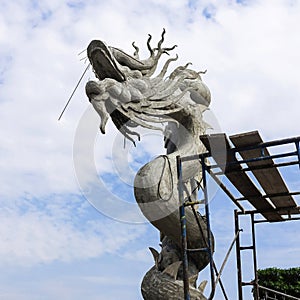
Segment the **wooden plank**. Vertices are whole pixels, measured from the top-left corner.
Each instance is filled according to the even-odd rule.
[[[233,165],[229,164],[232,162],[237,162],[237,161],[231,150],[230,146],[225,134],[213,134],[209,135],[206,135],[199,137],[213,158],[223,171],[226,176],[240,193],[253,205],[253,207],[259,211],[264,211],[261,213],[268,221],[276,221],[283,220],[281,216],[276,212],[271,204],[262,197],[262,195],[248,176],[242,169],[242,168],[239,164]]]
[[[279,215],[291,215],[300,214],[300,207],[293,207],[291,208],[284,208],[280,209],[279,213],[281,214]]]
[[[264,190],[266,194],[289,193],[288,189],[281,175],[276,167],[272,167],[273,168],[251,170],[254,176],[255,176],[261,186]],[[257,131],[247,132],[247,133],[230,136],[230,139],[236,148],[245,147],[259,144],[263,142],[258,132]],[[270,197],[270,199],[276,208],[295,207],[297,206],[292,196],[287,195],[287,196],[274,197]],[[252,149],[254,150],[241,151],[239,152],[242,158],[246,160],[249,159],[261,157],[262,155],[261,149]],[[246,163],[250,168],[256,166],[262,167],[263,166],[269,167],[275,165],[272,159],[261,160],[261,161],[252,162]],[[264,149],[264,156],[270,156],[268,149]]]
[[[204,145],[216,162],[223,172],[233,170],[235,169],[238,170],[240,169],[238,165],[230,165],[227,163],[234,161],[235,158],[233,156],[231,151],[230,150],[231,148],[225,134],[221,133],[217,133],[219,134],[204,135],[200,136],[200,139]]]

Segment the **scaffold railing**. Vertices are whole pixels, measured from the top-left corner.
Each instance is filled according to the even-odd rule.
[[[300,300],[300,298],[295,297],[287,294],[285,293],[279,292],[275,290],[269,288],[263,287],[265,286],[258,285],[258,286],[260,293],[260,300]]]
[[[249,285],[253,286],[255,300],[259,300],[259,287],[257,275],[257,265],[255,231],[255,224],[266,222],[272,223],[296,220],[300,220],[300,208],[295,198],[300,195],[300,191],[289,191],[287,186],[278,168],[298,165],[300,171],[300,137],[296,137],[267,142],[263,142],[257,130],[228,137],[224,134],[215,134],[200,136],[201,141],[205,145],[207,152],[197,155],[182,157],[177,156],[177,165],[180,200],[180,213],[183,254],[183,268],[187,275],[188,252],[186,248],[186,237],[185,203],[183,197],[182,169],[185,161],[200,160],[202,167],[202,183],[208,238],[206,251],[208,252],[210,260],[211,290],[208,300],[213,299],[216,286],[219,282],[225,299],[228,299],[221,279],[223,269],[231,249],[236,245],[236,253],[238,288],[238,300],[243,300],[243,287]],[[237,208],[234,212],[235,222],[235,236],[219,272],[216,267],[213,258],[209,203],[207,187],[207,176],[210,176],[233,202]],[[242,276],[241,251],[252,250],[254,279],[250,282],[244,282]],[[245,246],[241,245],[240,236],[241,229],[239,223],[239,218],[242,214],[251,217],[252,244]],[[276,151],[271,155],[269,149],[284,145],[292,146],[295,150]],[[241,195],[237,197],[220,177],[224,175],[234,188]],[[185,300],[189,300],[188,279],[184,275]]]

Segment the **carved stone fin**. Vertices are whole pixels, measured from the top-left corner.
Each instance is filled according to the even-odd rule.
[[[166,268],[164,270],[162,273],[164,274],[168,274],[168,275],[176,280],[177,274],[180,266],[182,262],[180,261],[176,261],[178,262],[175,262],[170,265]]]
[[[190,277],[189,278],[189,284],[192,286],[196,288],[196,283],[198,276],[198,274],[196,274]]]
[[[202,293],[203,293],[206,286],[208,282],[207,280],[203,280],[199,285],[198,290]]]
[[[159,252],[155,249],[151,247],[149,247],[149,249],[151,252],[153,256],[156,268],[158,268],[158,262]]]

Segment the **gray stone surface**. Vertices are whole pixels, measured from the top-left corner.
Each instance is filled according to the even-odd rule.
[[[207,126],[203,120],[202,115],[210,103],[210,91],[201,79],[200,73],[188,68],[189,64],[177,67],[170,75],[166,76],[170,63],[177,60],[177,56],[167,60],[157,75],[153,75],[156,70],[161,56],[172,51],[175,47],[162,48],[165,32],[163,31],[161,39],[155,48],[150,47],[151,38],[150,34],[147,44],[150,54],[148,59],[143,60],[139,59],[139,48],[133,44],[136,52],[131,56],[119,49],[105,45],[102,41],[92,41],[87,50],[88,56],[98,80],[86,82],[86,93],[91,103],[101,118],[100,127],[101,132],[105,133],[106,123],[110,117],[117,128],[126,138],[135,143],[140,137],[136,128],[139,126],[154,130],[164,130],[166,153],[149,162],[139,170],[135,178],[134,191],[136,200],[145,217],[161,232],[161,252],[151,249],[155,264],[146,274],[142,282],[142,294],[145,300],[172,299],[183,299],[183,285],[182,278],[180,221],[178,209],[179,205],[177,186],[176,156],[198,154],[205,150],[199,139],[200,135],[205,133]],[[188,248],[198,248],[206,246],[206,228],[205,219],[197,212],[197,217],[204,233],[202,237],[191,207],[186,207]],[[198,274],[209,262],[207,254],[200,252],[189,254],[189,270],[191,299],[206,299],[203,295],[203,283],[201,290],[196,288],[196,282]],[[199,161],[184,163],[183,176],[185,184],[185,196],[192,200],[197,197],[197,190],[201,185],[201,170]],[[164,129],[159,124],[166,124]]]

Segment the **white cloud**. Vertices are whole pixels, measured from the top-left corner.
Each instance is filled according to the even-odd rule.
[[[18,40],[3,39],[8,53],[12,56],[9,70],[5,70],[5,84],[1,86],[1,110],[2,150],[5,163],[1,171],[18,180],[18,176],[13,170],[19,169],[18,175],[25,169],[27,173],[40,173],[40,178],[46,177],[41,189],[48,183],[63,182],[58,188],[70,191],[76,189],[72,175],[70,154],[73,135],[79,116],[88,104],[85,97],[82,83],[65,114],[60,124],[56,120],[84,67],[75,55],[85,48],[90,38],[103,37],[110,44],[131,50],[130,42],[136,40],[145,52],[146,33],[150,31],[154,35],[153,41],[158,40],[162,27],[167,27],[166,43],[178,43],[179,47],[176,51],[179,55],[182,63],[192,60],[196,69],[209,69],[204,78],[213,93],[212,108],[224,130],[231,133],[247,130],[260,129],[264,137],[273,138],[296,134],[297,106],[297,95],[299,91],[299,82],[297,74],[299,39],[294,30],[298,22],[297,7],[285,7],[281,3],[255,2],[248,5],[233,4],[223,1],[213,4],[216,8],[215,20],[205,20],[201,11],[207,6],[198,2],[193,12],[193,22],[185,24],[187,15],[168,28],[169,17],[183,2],[173,3],[167,15],[164,10],[160,10],[160,22],[151,21],[151,29],[146,19],[141,21],[145,9],[134,2],[135,10],[129,5],[116,2],[101,4],[99,8],[86,4],[83,10],[72,10],[66,6],[44,2],[38,10],[29,10],[28,5],[8,4],[7,11],[16,17],[9,21],[5,14],[3,18],[6,22],[5,33],[13,36],[20,35]],[[166,7],[164,3],[147,3],[150,16],[157,12],[157,7]],[[51,10],[52,14],[46,21],[41,20],[41,11]],[[40,24],[33,29],[27,20],[40,19]],[[265,22],[266,10],[269,18],[278,22]],[[128,28],[121,36],[119,28]],[[24,183],[18,183],[24,191]],[[5,187],[9,186],[7,175]],[[115,25],[108,26],[112,19]],[[285,115],[290,115],[287,121]]]
[[[191,61],[196,70],[209,70],[203,78],[212,91],[212,110],[224,131],[229,134],[258,129],[267,140],[299,135],[297,124],[298,120],[300,85],[298,73],[300,40],[298,33],[300,8],[298,1],[229,1],[173,1],[169,3],[162,1],[90,1],[80,2],[42,1],[1,1],[0,22],[0,133],[1,138],[0,151],[0,202],[2,206],[0,234],[2,264],[24,264],[31,265],[55,260],[72,261],[100,256],[108,249],[116,251],[144,234],[142,227],[121,226],[108,221],[103,223],[111,229],[114,237],[109,236],[89,209],[77,197],[80,193],[75,175],[72,158],[74,136],[80,117],[89,105],[84,92],[84,83],[94,75],[90,71],[79,87],[61,121],[57,122],[59,114],[85,67],[77,55],[94,38],[101,38],[110,45],[132,52],[131,42],[135,40],[144,57],[148,55],[146,45],[147,33],[153,34],[152,46],[159,39],[163,27],[167,29],[165,45],[179,44],[173,54],[179,53],[179,65]],[[99,135],[95,148],[96,166],[99,172],[111,172],[111,151],[116,132],[110,122],[106,136]],[[157,150],[153,143],[144,142],[145,147],[153,155]],[[134,252],[142,261],[146,261],[140,246]],[[211,18],[204,17],[204,9],[210,10]],[[231,239],[220,235],[222,245]],[[134,151],[128,155],[130,161],[134,155]],[[132,258],[128,253],[123,257]],[[145,240],[142,245],[148,246]]]
[[[115,253],[129,244],[138,237],[145,233],[145,226],[139,226],[127,225],[107,219],[103,219],[94,209],[80,198],[72,196],[58,197],[53,195],[47,199],[21,199],[13,205],[2,209],[1,214],[2,223],[0,229],[1,234],[0,249],[1,258],[0,265],[21,265],[30,266],[40,264],[51,263],[58,260],[60,261],[69,262],[78,260],[96,258],[105,253]]]

